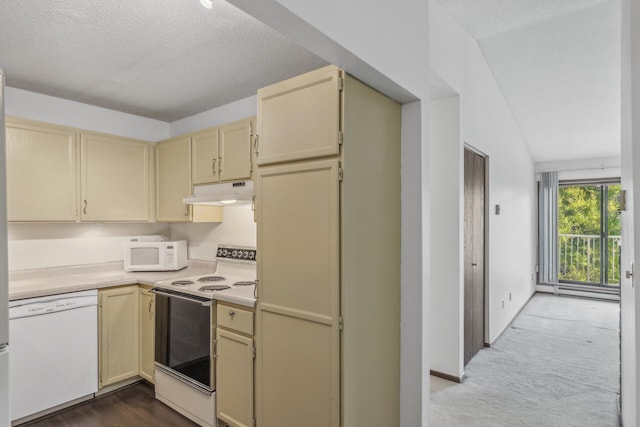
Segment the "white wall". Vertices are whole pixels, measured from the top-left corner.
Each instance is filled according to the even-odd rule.
[[[489,207],[488,252],[489,262],[487,272],[489,292],[487,304],[489,316],[488,340],[493,341],[504,330],[535,291],[532,276],[535,270],[536,225],[535,180],[534,164],[530,152],[476,41],[467,34],[450,17],[438,3],[430,1],[430,43],[431,65],[436,74],[460,94],[461,124],[461,140],[489,157],[489,182],[487,203]],[[493,207],[499,203],[502,213],[495,216]],[[453,312],[449,321],[456,321],[457,313]],[[451,164],[452,169],[460,166]]]
[[[8,223],[8,251],[9,271],[98,263],[123,261],[123,244],[130,236],[151,235],[162,235],[166,237],[170,236],[169,225],[162,223],[116,224],[98,223],[62,223],[58,224],[48,223]]]
[[[188,255],[190,259],[214,261],[218,244],[232,244],[256,247],[256,225],[254,221],[253,212],[250,205],[224,206],[224,219],[222,223],[173,223],[170,227],[170,235],[172,240],[186,239],[189,243]]]
[[[18,89],[7,87],[5,94],[5,113],[9,115],[66,126],[155,142],[169,137],[170,125],[165,122],[116,111],[81,103]]]
[[[257,97],[254,95],[226,105],[170,123],[171,132],[171,137],[180,135],[224,124],[254,116],[257,114]]]
[[[337,65],[374,88],[403,103],[402,172],[401,358],[400,426],[428,425],[429,367],[428,352],[429,224],[429,107],[428,4],[425,0],[412,0],[400,2],[372,2],[365,0],[265,0],[258,2],[247,0],[228,0],[234,4],[327,61]]]
[[[621,266],[623,271],[629,269],[633,262],[637,271],[640,266],[640,233],[635,234],[634,230],[640,230],[640,173],[635,169],[640,167],[640,153],[638,137],[640,128],[640,6],[633,0],[624,0],[622,4],[622,124],[621,129],[622,187],[627,190],[628,211],[622,211],[622,239]],[[621,379],[622,421],[625,426],[637,426],[639,421],[638,412],[638,396],[640,396],[640,382],[636,379],[640,369],[640,318],[637,314],[637,309],[640,305],[640,292],[633,282],[638,282],[636,278],[626,279],[623,273],[621,277]]]
[[[463,272],[464,236],[463,222],[464,204],[460,196],[463,191],[463,145],[460,138],[460,98],[456,96],[433,101],[431,105],[431,181],[439,183],[432,187],[431,194],[436,208],[431,213],[431,249],[430,330],[431,356],[430,369],[442,373],[456,377],[461,377],[464,371],[463,360],[463,314],[464,278]]]

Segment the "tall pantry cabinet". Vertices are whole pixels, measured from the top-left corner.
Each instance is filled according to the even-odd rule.
[[[256,426],[261,427],[292,425],[319,426],[390,426],[399,423],[400,318],[400,106],[334,66],[329,66],[259,90],[256,153],[256,206],[258,255],[256,325]]]

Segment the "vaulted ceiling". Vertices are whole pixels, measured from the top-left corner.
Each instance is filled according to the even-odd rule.
[[[620,81],[621,67],[620,0],[436,0],[477,41],[527,143],[535,160],[540,161],[616,157],[620,155]]]

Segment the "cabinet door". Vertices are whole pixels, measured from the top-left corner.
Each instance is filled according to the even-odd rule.
[[[217,341],[216,352],[217,356],[216,361],[216,414],[219,419],[233,427],[253,426],[253,388],[254,384],[253,359],[253,339],[218,328],[216,336]]]
[[[81,212],[81,220],[96,221],[149,221],[149,144],[120,138],[86,133],[82,133],[81,138],[81,191],[82,195]]]
[[[193,184],[201,184],[219,182],[219,172],[218,174],[219,166],[218,133],[218,128],[193,134],[191,138],[192,150],[191,164],[193,169],[192,174]]]
[[[339,199],[338,160],[327,160],[274,167],[262,167],[257,170],[257,264],[258,286],[256,344],[256,406],[257,426],[338,426],[340,394],[339,353]]]
[[[341,96],[342,72],[334,66],[329,66],[258,90],[258,125],[257,164],[261,165],[334,155],[339,154]]]
[[[155,309],[155,295],[147,289],[139,288],[139,313],[140,317],[139,326],[139,375],[153,384],[155,379],[154,372],[154,361]]]
[[[219,127],[220,149],[220,177],[221,181],[230,181],[247,179],[251,179],[251,147],[252,129],[250,120],[245,120]]]
[[[76,135],[73,129],[29,123],[16,120],[7,120],[6,127],[7,161],[7,199],[8,221],[75,221],[77,217],[77,152]]]
[[[99,387],[103,387],[138,375],[138,351],[139,345],[138,324],[139,320],[138,311],[138,286],[134,285],[103,290],[99,290],[99,318],[100,368]]]
[[[156,189],[157,221],[190,221],[190,216],[189,206],[182,203],[182,199],[192,193],[190,164],[191,158],[191,142],[189,137],[178,138],[158,143],[156,149]]]

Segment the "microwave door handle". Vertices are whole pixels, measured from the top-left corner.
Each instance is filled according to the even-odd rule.
[[[203,306],[212,306],[214,302],[211,300],[203,300],[192,298],[187,297],[189,296],[174,294],[176,293],[166,292],[159,288],[153,288],[149,290],[150,292],[166,296],[172,298],[176,298],[184,300],[191,302],[200,304]]]

